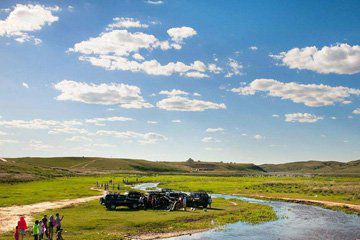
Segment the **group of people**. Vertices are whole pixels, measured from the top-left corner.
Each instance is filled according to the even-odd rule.
[[[116,186],[115,185],[114,183],[107,183],[103,184],[98,182],[96,184],[96,188],[104,189],[105,191],[109,191],[109,186],[112,186],[112,190],[114,191]],[[117,191],[120,191],[120,184],[117,184]]]
[[[63,215],[61,218],[58,212],[55,216],[51,215],[48,220],[47,215],[44,215],[42,219],[40,220],[35,220],[34,224],[32,228],[32,235],[34,238],[34,240],[41,240],[45,239],[50,240],[63,240],[62,236],[62,232],[61,223],[63,219]],[[14,239],[17,240],[23,240],[25,239],[28,232],[30,232],[26,222],[24,216],[21,216],[15,229],[14,234]]]

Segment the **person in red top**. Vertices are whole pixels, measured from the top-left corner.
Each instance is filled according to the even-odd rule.
[[[21,240],[23,240],[24,239],[26,234],[26,230],[28,229],[25,219],[23,216],[21,216],[19,221],[18,222],[18,227],[21,238]]]
[[[14,231],[14,235],[12,236],[14,236],[14,240],[19,240],[19,230],[17,225]]]

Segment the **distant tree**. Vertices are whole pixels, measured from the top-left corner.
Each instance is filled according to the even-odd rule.
[[[190,158],[186,161],[189,163],[194,163],[195,161],[191,158]]]

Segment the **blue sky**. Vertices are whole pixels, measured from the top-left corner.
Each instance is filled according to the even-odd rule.
[[[262,163],[275,163],[315,159],[346,161],[359,159],[360,153],[360,90],[359,1],[168,1],[0,1],[0,157],[27,156],[96,156],[141,158],[153,160],[180,161],[190,157],[206,161],[228,161]]]

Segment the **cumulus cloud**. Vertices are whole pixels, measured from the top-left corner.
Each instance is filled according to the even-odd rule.
[[[121,84],[114,83],[108,84],[90,84],[82,82],[78,82],[69,80],[64,80],[54,85],[55,89],[61,92],[61,94],[55,98],[60,101],[76,101],[91,104],[114,105],[118,105],[123,108],[147,108],[154,107],[149,103],[145,102],[145,101],[141,95],[141,90],[136,86]]]
[[[274,118],[278,118],[281,117],[277,114],[273,114],[272,117]]]
[[[38,119],[35,119],[31,120],[0,120],[0,126],[3,126],[7,128],[11,128],[32,129],[48,129],[53,128],[66,127],[82,125],[82,123],[78,121],[73,120],[69,121],[64,121],[48,120]]]
[[[356,96],[360,95],[360,89],[357,89],[340,86],[334,87],[322,84],[300,84],[293,82],[285,83],[272,79],[257,79],[246,85],[238,88],[234,88],[230,91],[237,93],[241,95],[253,95],[257,92],[266,92],[268,96],[277,97],[284,99],[290,100],[296,103],[302,103],[307,106],[314,107],[335,105],[337,103],[347,104],[352,101],[346,100],[352,96],[352,95]]]
[[[257,135],[254,135],[254,139],[258,140],[262,140],[266,138],[265,137],[259,134],[255,134]]]
[[[292,69],[309,70],[324,74],[334,73],[339,74],[354,74],[360,72],[360,46],[356,45],[352,46],[347,44],[338,44],[334,46],[325,46],[320,49],[314,46],[302,48],[294,48],[286,52],[282,52],[276,55],[271,55],[269,56],[277,60],[280,60],[282,64]]]
[[[184,39],[192,37],[196,35],[197,33],[194,28],[184,26],[182,27],[177,27],[168,29],[167,32],[168,34],[174,42],[178,43],[182,43]]]
[[[174,123],[181,123],[182,121],[178,119],[176,119],[171,121]]]
[[[206,132],[211,133],[218,132],[222,132],[226,130],[222,128],[208,128],[207,127]]]
[[[354,109],[352,113],[355,114],[360,114],[360,108],[355,108],[357,109]]]
[[[42,5],[34,5],[30,4],[26,5],[21,4],[17,4],[12,10],[9,14],[5,20],[0,20],[0,36],[11,37],[15,39],[16,41],[21,43],[29,41],[35,44],[40,44],[42,40],[34,36],[30,33],[41,30],[45,25],[50,25],[60,19],[52,14],[60,10],[59,6],[49,7]]]
[[[201,96],[201,94],[196,92],[192,94],[194,95],[192,96],[199,97]]]
[[[110,24],[109,24],[107,29],[122,28],[147,28],[150,26],[147,24],[141,23],[140,21],[133,18],[117,17],[115,18],[113,18],[114,23]]]
[[[221,142],[221,141],[215,138],[211,137],[203,137],[201,141],[206,143],[210,143]]]
[[[164,95],[174,96],[177,95],[187,95],[190,93],[181,90],[175,89],[174,89],[170,91],[166,90],[163,90],[159,92],[159,94]]]
[[[259,50],[258,49],[258,47],[256,46],[250,46],[249,49],[253,51]]]
[[[243,69],[243,65],[234,59],[230,58],[229,58],[228,62],[229,70],[225,76],[227,78],[229,78],[233,76],[242,75],[241,70]]]
[[[114,131],[102,130],[96,132],[96,135],[101,136],[110,136],[125,139],[134,139],[138,141],[139,143],[144,144],[152,144],[167,140],[167,137],[161,134],[152,132],[146,133],[141,133],[130,131],[121,132],[119,131]]]
[[[213,73],[216,74],[218,74],[222,72],[223,70],[222,68],[217,66],[217,65],[213,63],[209,63],[211,64],[208,64],[208,70]]]
[[[53,149],[54,147],[50,145],[44,144],[42,141],[38,140],[30,140],[29,143],[29,147],[34,150],[43,151],[45,151]]]
[[[102,118],[98,118],[88,119],[84,121],[87,123],[88,123],[100,126],[104,126],[105,124],[105,122],[115,122],[117,121],[122,122],[129,121],[133,121],[134,119],[126,117],[118,116],[113,116],[115,117]]]
[[[188,72],[184,74],[186,77],[195,78],[207,78],[210,76],[204,73],[195,71],[190,71],[192,72]]]
[[[23,81],[22,86],[28,89],[29,87],[30,86],[26,83],[24,82]]]
[[[75,52],[80,54],[79,60],[89,62],[93,65],[104,68],[107,70],[116,70],[136,72],[143,72],[150,75],[158,75],[169,76],[177,73],[188,77],[201,78],[208,77],[206,71],[214,72],[218,70],[217,66],[214,71],[214,66],[210,66],[211,70],[202,61],[196,60],[189,64],[184,63],[179,61],[175,62],[170,62],[163,64],[155,59],[147,60],[138,52],[151,51],[155,49],[165,50],[174,49],[181,49],[184,39],[188,38],[194,35],[195,30],[189,27],[172,28],[167,31],[172,39],[161,41],[155,36],[151,34],[140,32],[130,32],[126,29],[114,29],[113,25],[119,25],[119,21],[110,26],[112,27],[98,36],[75,44],[73,47],[68,49],[68,52]],[[129,21],[125,21],[127,25],[130,25]],[[125,24],[122,20],[121,24]],[[134,25],[134,21],[130,24]],[[128,58],[131,54],[132,58]],[[141,24],[140,22],[135,24]]]
[[[204,101],[195,99],[190,99],[185,97],[177,96],[173,96],[163,99],[156,104],[158,108],[163,109],[169,111],[203,111],[209,109],[226,109],[226,105],[223,103],[216,103],[208,101]]]
[[[157,124],[159,122],[155,121],[147,121],[148,124]]]
[[[73,136],[70,138],[65,139],[66,141],[73,142],[92,142],[92,139],[88,137],[82,136]]]
[[[146,1],[145,2],[152,5],[160,5],[164,3],[164,1],[160,0],[148,0]]]
[[[318,121],[323,119],[323,117],[318,116],[308,113],[293,113],[289,114],[285,114],[285,121],[288,122],[292,122],[309,123],[314,123]]]

